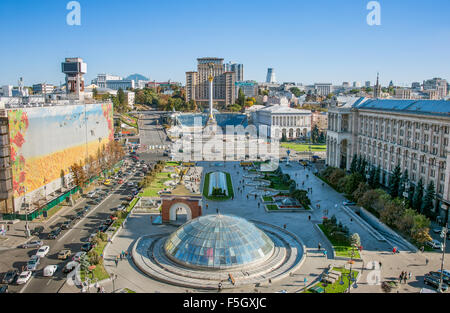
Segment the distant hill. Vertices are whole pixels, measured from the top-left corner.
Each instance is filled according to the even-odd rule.
[[[137,82],[138,80],[142,80],[147,81],[150,79],[142,75],[138,74],[133,74],[129,76],[125,79],[128,80],[133,80]]]

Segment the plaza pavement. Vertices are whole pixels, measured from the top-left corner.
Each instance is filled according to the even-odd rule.
[[[364,249],[361,254],[364,263],[357,262],[353,265],[353,269],[360,270],[363,265],[367,265],[370,261],[382,261],[380,280],[389,279],[396,279],[403,270],[412,272],[413,278],[405,285],[401,285],[399,292],[418,292],[423,286],[423,275],[431,270],[438,270],[440,263],[440,253],[414,253],[404,252],[394,255],[390,252],[390,246],[384,242],[380,242],[375,239],[357,223],[350,221],[350,217],[341,210],[339,205],[336,209],[334,204],[339,204],[346,199],[327,185],[322,186],[322,181],[313,175],[311,171],[305,170],[298,164],[294,164],[290,167],[281,165],[284,172],[290,174],[302,189],[302,182],[305,181],[304,189],[312,187],[313,191],[311,196],[313,212],[287,213],[267,213],[261,205],[259,209],[256,203],[260,200],[250,196],[247,200],[246,193],[251,191],[252,187],[246,186],[243,193],[238,193],[237,188],[244,186],[239,183],[246,171],[240,167],[238,162],[218,162],[199,162],[199,166],[204,166],[203,175],[212,171],[225,171],[231,174],[235,195],[234,200],[219,202],[204,200],[203,207],[203,215],[216,214],[218,208],[221,214],[232,214],[243,217],[249,220],[256,220],[266,222],[281,227],[285,224],[288,230],[296,234],[302,240],[306,247],[307,257],[302,267],[290,277],[278,283],[269,284],[268,282],[257,287],[253,286],[240,287],[226,292],[276,292],[284,289],[289,293],[303,291],[305,277],[308,285],[317,280],[319,276],[329,265],[336,266],[342,266],[346,264],[345,260],[326,259],[318,249],[319,241],[323,249],[327,249],[328,255],[332,255],[331,246],[323,237],[314,225],[321,222],[324,207],[329,210],[328,216],[336,215],[337,219],[350,228],[351,233],[358,232]],[[131,259],[119,261],[117,268],[113,260],[125,249],[130,253],[133,245],[138,238],[145,235],[160,233],[168,233],[174,231],[176,227],[169,225],[152,225],[150,219],[151,214],[136,214],[132,213],[123,228],[117,235],[112,243],[105,251],[105,266],[107,271],[118,275],[115,285],[115,290],[122,288],[128,288],[137,292],[155,293],[162,292],[208,292],[168,285],[151,279],[137,269]],[[380,285],[371,285],[367,283],[367,276],[372,271],[365,269],[358,282],[358,287],[351,292],[381,292]],[[112,291],[112,284],[110,281],[102,284],[108,293]],[[321,205],[321,210],[314,210],[317,203]],[[429,265],[425,267],[425,258],[430,260]],[[97,292],[92,287],[90,292]],[[307,219],[311,215],[311,222]]]

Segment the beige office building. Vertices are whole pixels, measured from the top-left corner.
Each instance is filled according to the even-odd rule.
[[[370,166],[379,166],[384,174],[381,183],[388,185],[389,175],[398,164],[403,172],[408,169],[410,181],[415,186],[421,177],[425,186],[433,180],[436,190],[437,199],[436,208],[441,207],[442,201],[450,201],[450,156],[449,152],[450,128],[450,101],[414,100],[391,100],[356,98],[340,106],[330,106],[328,114],[327,150],[327,165],[349,170],[353,156],[357,155],[365,158]]]
[[[213,100],[214,104],[224,107],[234,104],[236,99],[235,87],[236,77],[236,72],[225,72],[223,63],[224,59],[220,58],[199,58],[198,61],[197,71],[186,72],[186,97],[187,101],[194,100],[200,105],[207,106],[209,101],[209,90],[210,86],[208,78],[211,74],[214,78],[213,85]]]

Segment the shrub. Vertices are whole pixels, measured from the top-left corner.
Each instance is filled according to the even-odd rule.
[[[99,255],[95,250],[91,250],[90,252],[89,250],[88,256],[90,264],[97,265],[103,262],[102,258]]]
[[[338,184],[339,180],[345,176],[345,174],[344,170],[340,169],[334,169],[332,173],[330,174],[329,179],[328,179],[331,184],[336,186]]]
[[[352,194],[353,198],[356,199],[360,199],[370,188],[366,183],[362,182],[360,183],[359,183],[358,187]]]

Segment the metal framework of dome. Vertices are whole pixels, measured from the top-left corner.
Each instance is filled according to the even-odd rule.
[[[190,221],[182,226],[167,238],[164,247],[166,255],[172,260],[182,265],[194,268],[204,268],[213,270],[243,267],[260,263],[268,259],[272,254],[274,250],[274,244],[270,238],[262,231],[253,224],[242,218],[234,216],[217,214],[219,215],[208,215],[200,217]]]

